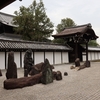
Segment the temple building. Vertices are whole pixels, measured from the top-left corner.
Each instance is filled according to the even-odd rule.
[[[55,44],[43,42],[27,41],[21,39],[21,36],[15,35],[13,29],[13,27],[17,27],[15,26],[11,23],[11,22],[14,16],[8,14],[2,13],[0,11],[0,57],[1,65],[0,69],[4,69],[7,68],[7,62],[8,56],[8,52],[13,51],[14,51],[14,55],[15,61],[17,65],[18,68],[23,67],[24,53],[25,55],[26,50],[31,49],[32,51],[32,56],[34,59],[34,64],[40,63],[41,62],[45,62],[43,61],[47,58],[50,62],[50,64],[56,64],[69,63],[68,56],[68,52],[73,49],[71,48],[67,45]]]
[[[96,60],[100,60],[100,48],[98,47],[88,47],[88,44],[89,40],[95,40],[98,38],[95,33],[90,24],[83,25],[69,28],[66,29],[60,33],[52,36],[55,38],[63,38],[66,42],[67,43],[66,45],[56,44],[44,42],[26,41],[22,40],[21,36],[19,35],[14,34],[14,32],[13,28],[18,26],[16,26],[12,24],[12,20],[14,16],[0,12],[0,63],[0,69],[6,69],[7,67],[8,54],[10,51],[14,51],[14,57],[15,63],[16,63],[18,68],[24,67],[23,66],[24,55],[26,51],[26,50],[31,49],[32,51],[32,58],[34,58],[34,64],[36,64],[42,62],[47,58],[49,60],[50,64],[63,64],[67,63],[74,62],[77,57],[80,58],[81,61],[85,61],[90,60],[88,61]],[[6,6],[15,1],[17,0],[4,0],[0,2],[0,9],[1,9]],[[85,44],[85,46],[84,46],[80,44]]]

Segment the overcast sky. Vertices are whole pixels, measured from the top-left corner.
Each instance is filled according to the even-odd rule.
[[[61,19],[66,18],[71,18],[77,25],[81,25],[89,23],[91,23],[92,27],[94,30],[97,36],[98,35],[100,37],[100,4],[100,0],[42,0],[44,4],[44,6],[46,9],[46,13],[47,15],[54,24],[54,26],[57,26],[61,21]],[[22,0],[21,2],[18,0],[13,3],[2,9],[1,12],[7,13],[10,14],[14,14],[14,11],[18,11],[20,6],[23,6],[28,7],[31,3],[32,5],[33,0]],[[100,38],[98,40],[97,38],[97,41],[100,45]],[[35,0],[38,2],[39,2],[39,0]]]

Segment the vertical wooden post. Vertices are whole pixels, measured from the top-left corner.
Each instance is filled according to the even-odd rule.
[[[76,40],[75,45],[75,59],[78,58],[78,45]]]
[[[86,42],[86,63],[88,60],[88,42]]]
[[[90,67],[90,61],[88,61],[88,42],[86,42],[86,61],[85,65],[86,67]]]
[[[5,49],[5,69],[7,69],[7,53]]]

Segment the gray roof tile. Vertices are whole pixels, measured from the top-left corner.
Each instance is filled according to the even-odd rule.
[[[5,40],[0,40],[0,48],[3,49],[27,49],[40,50],[53,50],[60,51],[58,50],[65,51],[73,49],[69,47],[70,46],[57,44],[46,43],[42,42],[44,43],[39,42],[27,41],[19,41]]]

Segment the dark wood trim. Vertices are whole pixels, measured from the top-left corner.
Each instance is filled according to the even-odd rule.
[[[75,47],[75,59],[78,58],[78,44],[76,40]]]
[[[61,53],[61,65],[63,63],[63,59],[62,50]]]
[[[88,61],[88,41],[86,44],[86,61]]]
[[[45,57],[45,50],[44,53],[44,62],[46,58]]]
[[[10,4],[14,2],[16,0],[4,0],[0,2],[1,3],[0,6],[0,10]]]
[[[33,61],[34,59],[33,63],[34,63],[35,59],[34,55],[34,51],[33,52],[33,56],[32,54],[33,57]]]
[[[5,70],[7,67],[7,55],[5,50]]]

